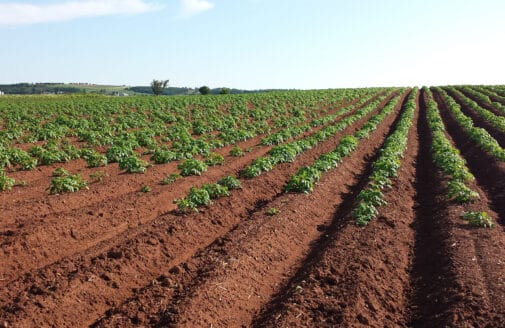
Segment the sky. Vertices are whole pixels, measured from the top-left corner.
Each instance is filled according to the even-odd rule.
[[[148,85],[154,79],[169,79],[171,86],[198,87],[202,85],[248,89],[316,89],[350,87],[467,84],[505,84],[505,19],[505,0],[192,0],[18,0],[0,0],[0,84],[24,82],[82,82],[119,85]]]

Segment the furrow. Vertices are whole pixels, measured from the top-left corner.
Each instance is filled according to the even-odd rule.
[[[399,326],[404,324],[406,316],[407,291],[409,286],[407,269],[410,263],[409,256],[413,243],[413,232],[409,225],[413,219],[413,198],[414,190],[412,184],[415,175],[414,166],[417,149],[417,134],[414,126],[410,131],[407,153],[400,169],[398,180],[394,182],[393,189],[385,192],[385,198],[388,204],[379,209],[379,217],[364,228],[351,224],[332,230],[326,237],[322,238],[297,273],[262,310],[253,323],[256,327],[290,327],[295,326],[342,327],[363,325],[368,326]],[[339,208],[336,214],[348,222],[353,222],[350,212],[356,201],[351,197],[347,208]],[[357,186],[355,194],[369,181],[366,175],[361,186]]]

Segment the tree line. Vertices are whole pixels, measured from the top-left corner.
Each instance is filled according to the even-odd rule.
[[[169,80],[158,80],[154,79],[151,83],[151,89],[154,95],[161,95],[165,92],[164,91],[168,86]],[[212,90],[208,86],[204,85],[206,86],[201,86],[198,90],[201,95],[206,95],[211,94]],[[221,88],[220,88],[218,93],[221,94],[230,94],[231,92],[230,88],[223,87]]]

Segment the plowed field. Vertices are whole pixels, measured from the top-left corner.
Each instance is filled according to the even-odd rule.
[[[477,128],[484,128],[500,147],[505,147],[505,131],[466,103],[468,99],[496,117],[505,117],[498,102],[504,98],[490,87],[487,100],[479,87],[445,88],[379,89],[334,98],[301,92],[297,98],[312,97],[310,105],[282,95],[267,101],[260,98],[244,99],[241,114],[268,106],[281,106],[283,111],[250,120],[263,123],[270,129],[258,128],[250,136],[214,147],[211,152],[223,155],[224,162],[196,175],[181,177],[166,185],[159,182],[170,173],[177,173],[181,158],[148,167],[145,174],[128,174],[115,163],[90,169],[82,158],[41,165],[27,171],[14,164],[5,166],[4,173],[22,183],[0,193],[0,326],[15,327],[347,327],[505,327],[505,162],[473,140],[450,108],[445,96],[451,97]],[[355,210],[361,199],[360,192],[369,185],[388,139],[408,117],[409,100],[415,108],[397,170],[391,177],[391,185],[380,189],[384,201],[368,225],[357,225]],[[449,176],[442,171],[433,157],[433,132],[428,123],[428,101],[435,102],[445,128],[443,134],[460,155],[474,178],[464,183],[480,196],[469,202],[459,202],[448,194]],[[356,137],[357,146],[331,169],[322,171],[312,190],[306,193],[286,192],[286,184],[303,167],[313,165],[318,157],[332,151],[383,111],[383,119],[363,138]],[[239,179],[242,188],[229,191],[229,196],[213,199],[211,204],[183,212],[173,201],[186,197],[192,188],[219,181],[228,175]],[[99,170],[104,178],[78,191],[48,194],[53,171],[60,167],[86,178]],[[272,149],[316,137],[318,141],[252,178],[242,173],[259,158],[274,157]],[[461,216],[468,211],[486,212],[493,221],[493,228],[473,226]],[[306,124],[308,128],[273,145],[263,142],[265,137]],[[0,151],[15,147],[26,150],[47,140],[17,141],[6,142]],[[196,127],[193,108],[206,109],[205,101],[183,103],[189,113],[186,120]],[[230,101],[209,105],[217,112],[233,112],[233,95]],[[149,161],[148,145],[134,148],[140,158]],[[65,135],[77,148],[86,146],[77,135]],[[214,126],[202,136],[216,136],[222,129]],[[241,156],[229,155],[235,146],[247,151]],[[318,118],[332,116],[326,123],[308,124]],[[340,127],[323,137],[321,131],[333,126]],[[105,143],[94,148],[103,154],[109,146]],[[6,118],[0,125],[5,130],[12,128]],[[207,155],[195,153],[190,156],[204,161]],[[133,113],[140,110],[136,103],[128,103]],[[149,186],[150,192],[140,192],[142,186]],[[165,143],[171,146],[178,140],[173,138]],[[276,122],[278,113],[286,123]],[[152,137],[161,145],[160,136]],[[303,108],[302,117],[295,111]],[[125,129],[135,132],[139,127]]]

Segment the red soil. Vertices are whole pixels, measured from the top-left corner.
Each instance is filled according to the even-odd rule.
[[[325,235],[325,230],[332,224],[334,208],[342,201],[342,196],[354,182],[359,180],[360,172],[366,168],[369,157],[377,150],[396,115],[391,115],[369,140],[363,142],[351,158],[321,180],[316,190],[309,195],[295,194],[283,194],[249,214],[248,218],[231,231],[181,265],[185,269],[167,273],[157,279],[162,283],[148,286],[98,323],[98,326],[114,327],[128,325],[129,321],[141,324],[172,324],[184,326],[225,326],[246,325],[251,322],[253,316],[270,297],[275,290],[311,250],[311,243]],[[280,213],[272,217],[265,214],[266,208],[278,208]],[[316,208],[309,204],[320,204]]]
[[[229,229],[257,203],[273,197],[280,192],[288,176],[294,173],[298,165],[306,165],[322,152],[327,151],[335,146],[335,140],[330,140],[307,152],[293,164],[284,165],[262,178],[244,182],[244,190],[236,193],[229,198],[222,200],[224,207],[212,206],[203,221],[201,215],[196,215],[192,220],[172,215],[156,218],[156,211],[152,220],[139,225],[135,222],[121,231],[117,228],[108,232],[110,236],[99,240],[93,239],[103,235],[103,227],[90,225],[93,236],[91,246],[82,241],[77,237],[84,239],[89,235],[79,235],[79,229],[67,234],[69,240],[75,239],[85,249],[77,250],[74,244],[66,247],[75,255],[61,257],[61,248],[46,248],[61,259],[44,266],[33,262],[24,262],[25,266],[38,265],[24,276],[20,275],[15,281],[3,280],[9,283],[8,293],[2,299],[3,304],[22,295],[27,296],[6,307],[10,310],[21,306],[29,308],[33,303],[36,310],[40,302],[31,298],[30,287],[35,285],[52,290],[54,285],[58,286],[51,297],[62,299],[55,304],[66,317],[70,312],[76,320],[83,320],[81,313],[87,313],[84,320],[90,320],[89,311],[101,313],[110,306],[109,302],[122,298],[119,292],[124,291],[126,297],[133,287],[139,287],[154,278],[153,273],[159,274],[166,262],[160,260],[174,261],[186,251],[191,252],[210,242],[222,233],[222,229]],[[116,255],[122,247],[124,254],[131,253],[132,246],[140,243],[133,253],[120,258],[127,263],[121,266],[121,288],[117,288],[119,279],[112,283],[105,278],[95,282],[93,277],[102,277],[103,273],[93,274],[97,270],[110,275],[110,251]],[[214,181],[225,175],[221,168],[207,179]],[[238,173],[241,161],[251,161],[245,158],[236,161],[230,173]],[[88,309],[84,306],[75,306],[83,303],[75,293],[79,294],[89,300]],[[139,208],[147,215],[154,215],[147,211],[161,205],[152,202],[152,207]],[[155,240],[163,240],[162,251],[154,252],[151,246],[160,245]],[[192,184],[208,182],[203,176],[189,178],[194,180]],[[123,219],[132,220],[132,213],[128,214],[128,209],[121,208],[127,216],[119,216],[119,220]],[[110,297],[100,295],[104,287],[102,283],[111,290]],[[130,206],[134,216],[140,205],[138,202]],[[41,247],[55,241],[48,237],[44,243],[40,243]],[[39,324],[49,319],[40,317],[35,321]],[[46,309],[51,317],[56,317],[57,313]],[[229,211],[229,216],[220,218],[222,212]],[[230,211],[230,204],[241,204]],[[35,253],[43,260],[46,253]],[[169,245],[164,238],[172,241],[176,245]],[[12,243],[16,244],[17,238],[11,238]],[[47,281],[48,277],[52,277],[49,287]],[[119,203],[115,207],[120,207],[125,204]],[[212,239],[205,241],[205,235]],[[159,227],[159,222],[163,222],[163,227]],[[152,256],[146,258],[145,252]],[[135,263],[134,258],[138,258],[139,262]],[[195,248],[189,247],[195,242]],[[18,313],[19,322],[23,322]],[[180,230],[184,225],[188,228]],[[61,318],[58,322],[66,322]],[[17,252],[22,254],[22,249]],[[171,232],[166,236],[167,231]]]
[[[236,173],[256,158],[265,154],[271,147],[259,146],[263,135],[238,144],[245,149],[253,146],[253,151],[238,158],[227,156],[232,145],[218,150],[225,158],[225,165],[211,168],[200,177],[187,177],[167,186],[160,185],[161,179],[171,173],[178,172],[176,162],[163,165],[156,165],[149,169],[146,174],[121,174],[116,164],[96,169],[85,169],[83,161],[76,161],[66,164],[65,168],[72,172],[79,172],[85,176],[100,169],[110,175],[101,183],[93,184],[89,191],[81,191],[76,193],[48,196],[45,187],[49,182],[51,171],[59,165],[38,168],[39,172],[17,172],[18,175],[37,176],[37,180],[27,189],[16,189],[12,192],[2,193],[1,209],[5,219],[0,223],[6,237],[0,244],[3,254],[0,254],[7,265],[0,268],[0,276],[4,277],[3,283],[8,283],[10,278],[32,269],[40,268],[66,256],[76,254],[101,242],[112,238],[130,228],[147,223],[158,217],[175,209],[173,200],[184,196],[191,186],[215,181],[220,177]],[[139,192],[143,185],[151,185],[152,191],[147,194]],[[323,127],[318,127],[300,137],[303,137]],[[346,104],[329,111],[335,112]]]
[[[172,199],[185,195],[190,186],[213,182],[225,175],[236,174],[253,159],[267,152],[270,147],[257,147],[245,157],[227,158],[224,166],[212,168],[200,177],[188,177],[168,186],[155,185],[167,174],[175,171],[175,163],[153,166],[146,175],[119,175],[116,166],[109,166],[110,177],[85,192],[48,197],[41,187],[34,187],[32,196],[24,196],[26,189],[0,194],[2,214],[9,213],[1,222],[0,325],[19,327],[69,327],[80,326],[113,327],[154,326],[219,327],[234,326],[284,327],[315,326],[319,327],[398,326],[433,327],[450,326],[505,327],[505,189],[504,163],[496,163],[469,141],[436,94],[449,136],[462,153],[476,179],[472,186],[482,197],[468,208],[488,211],[498,223],[494,229],[472,229],[458,216],[465,208],[446,199],[445,180],[432,163],[429,148],[431,137],[427,127],[422,93],[418,112],[410,132],[407,150],[393,188],[384,193],[388,204],[380,209],[380,216],[364,228],[355,226],[350,215],[357,194],[367,181],[377,151],[396,123],[400,106],[336,169],[325,173],[311,195],[286,194],[281,191],[287,180],[299,167],[310,164],[321,154],[334,149],[341,137],[357,130],[373,113],[298,157],[293,163],[283,164],[256,178],[242,181],[243,188],[197,213],[175,215]],[[45,167],[26,180],[47,182],[52,168]],[[137,192],[143,184],[152,185],[153,191],[146,194]],[[260,139],[256,138],[240,145],[244,147],[257,145]],[[276,216],[265,215],[268,208],[280,209]],[[76,161],[74,169],[92,172]]]

